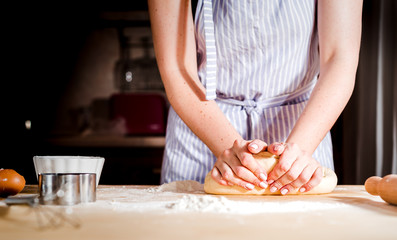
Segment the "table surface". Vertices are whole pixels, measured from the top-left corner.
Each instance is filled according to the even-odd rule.
[[[397,239],[397,206],[388,205],[378,196],[372,196],[367,193],[362,185],[338,185],[332,193],[322,195],[268,196],[218,196],[205,194],[202,190],[192,189],[167,189],[160,186],[109,186],[98,185],[96,202],[69,206],[42,206],[33,207],[19,205],[7,206],[4,202],[0,202],[0,227],[1,239],[60,239],[203,239],[351,239]],[[20,195],[37,194],[37,186],[28,185]]]

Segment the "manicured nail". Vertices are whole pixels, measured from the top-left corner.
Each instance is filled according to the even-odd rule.
[[[288,189],[282,189],[281,192],[282,195],[284,195],[288,193]]]
[[[264,173],[260,173],[260,176],[261,180],[266,181],[267,179],[266,175]]]
[[[267,181],[270,186],[274,181],[275,180],[273,180],[269,180]]]
[[[270,192],[272,192],[272,193],[277,191],[277,188],[273,186],[272,188],[271,186]]]
[[[257,144],[253,143],[249,145],[251,146],[250,147],[255,150],[259,148]]]
[[[255,186],[249,183],[247,183],[246,186],[247,189],[251,190],[255,188]]]
[[[306,191],[306,190],[304,187],[300,188],[299,192],[300,191],[302,193]]]
[[[280,146],[279,145],[275,145],[273,148],[273,149],[276,153],[280,148]]]
[[[261,182],[260,185],[263,189],[266,189],[268,185],[264,182]]]

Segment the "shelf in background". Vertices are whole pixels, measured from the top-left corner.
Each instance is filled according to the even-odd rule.
[[[53,145],[59,146],[74,147],[135,147],[158,148],[163,148],[165,145],[165,136],[118,136],[98,135],[93,136],[73,136],[55,137],[47,139],[47,142]]]

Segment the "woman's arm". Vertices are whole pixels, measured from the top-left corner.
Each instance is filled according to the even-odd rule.
[[[302,187],[304,191],[308,191],[320,182],[321,176],[321,168],[317,162],[310,158],[311,156],[326,134],[331,128],[343,110],[352,94],[358,62],[361,34],[362,0],[318,0],[318,22],[320,57],[320,75],[318,81],[304,110],[294,127],[287,140],[286,148],[273,172],[269,174],[269,180],[276,181],[271,185],[279,189],[283,187],[288,190],[292,187],[297,188]]]
[[[196,50],[193,17],[189,0],[149,0],[148,3],[155,51],[157,62],[169,102],[180,117],[186,124],[209,148],[219,160],[212,176],[221,184],[236,184],[249,189],[253,183],[259,186],[261,181],[257,178],[264,172],[254,160],[247,148],[247,144],[227,119],[218,106],[215,101],[205,101],[205,90],[198,78],[196,57]],[[247,168],[243,167],[239,159],[243,159]],[[237,175],[246,180],[246,182],[235,176]],[[224,161],[233,161],[228,164]]]

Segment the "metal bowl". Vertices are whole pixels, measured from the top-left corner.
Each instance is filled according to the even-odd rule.
[[[33,159],[34,164],[37,177],[38,178],[40,174],[45,173],[96,173],[96,187],[99,183],[101,173],[104,163],[105,159],[103,157],[83,156],[34,156]]]
[[[96,173],[40,173],[39,176],[39,188],[40,196],[39,198],[40,204],[49,205],[73,205],[81,203],[96,202]]]

